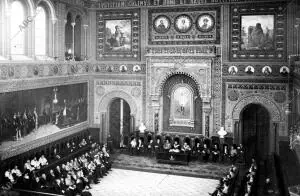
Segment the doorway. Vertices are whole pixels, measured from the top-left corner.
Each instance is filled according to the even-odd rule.
[[[250,104],[245,107],[241,113],[241,118],[242,124],[241,128],[242,143],[245,147],[246,151],[246,160],[247,162],[251,161],[251,158],[254,157],[258,160],[264,160],[268,154],[269,146],[270,119],[269,111],[264,107],[258,104]]]
[[[123,99],[119,98],[116,98],[111,101],[109,108],[109,127],[110,139],[112,142],[112,147],[114,148],[118,148],[123,147],[128,145],[128,140],[130,132],[130,113],[131,113],[129,104]]]

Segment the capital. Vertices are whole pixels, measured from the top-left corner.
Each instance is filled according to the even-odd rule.
[[[87,26],[89,25],[85,24],[83,26],[85,30],[89,27]]]
[[[77,24],[74,22],[71,23],[72,27],[73,27]]]

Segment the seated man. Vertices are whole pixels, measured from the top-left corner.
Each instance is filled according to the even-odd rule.
[[[154,146],[155,150],[155,152],[160,152],[162,149],[163,148],[162,143],[160,139],[161,138],[157,138],[156,142]]]
[[[154,152],[154,143],[152,139],[151,139],[148,144],[147,149],[147,151],[149,155],[153,152]]]
[[[31,161],[31,166],[36,169],[40,169],[40,164],[36,157],[34,157]]]
[[[48,162],[44,155],[41,155],[40,159],[39,157],[39,162],[41,166],[44,166],[48,165]]]
[[[207,148],[207,144],[204,144],[202,152],[203,161],[206,162],[208,161],[210,154],[210,150]]]
[[[130,147],[131,155],[133,155],[136,149],[137,145],[136,138],[133,138],[130,143]]]
[[[164,143],[163,147],[166,152],[170,152],[169,151],[171,148],[171,144],[169,140],[170,139],[166,139],[165,143]]]
[[[186,141],[185,143],[184,141],[184,144],[181,150],[186,153],[187,153],[191,152],[191,148]]]
[[[15,165],[13,169],[12,168],[11,173],[16,175],[18,178],[22,176],[22,174],[20,170],[19,170],[17,165]]]
[[[212,153],[212,158],[213,162],[216,162],[219,158],[220,150],[219,152],[218,146],[216,143],[211,151]]]
[[[200,158],[202,150],[202,145],[201,147],[200,142],[197,142],[195,146],[194,146],[192,151],[193,155],[195,155],[197,158],[198,160]]]
[[[180,148],[181,149],[179,144],[177,140],[175,140],[174,143],[172,150],[171,148],[169,152],[178,153],[180,152]]]
[[[79,145],[80,148],[86,146],[87,144],[86,140],[83,138]]]
[[[237,156],[237,151],[235,147],[233,146],[231,146],[230,155],[229,154],[230,160],[233,162],[231,163],[235,163]]]
[[[139,153],[144,151],[144,143],[143,143],[141,138],[139,138],[137,146],[137,149],[138,155]]]

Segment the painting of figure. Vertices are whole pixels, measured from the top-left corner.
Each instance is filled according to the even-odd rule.
[[[154,28],[156,32],[161,33],[166,33],[170,28],[170,23],[171,23],[169,18],[166,16],[160,15],[162,16],[158,16],[154,21]]]
[[[105,23],[105,52],[126,52],[131,51],[131,20],[127,19],[129,20],[106,20]]]
[[[241,17],[241,40],[242,38],[241,49],[244,50],[270,50],[274,49],[274,15],[246,15]]]
[[[192,95],[190,91],[185,87],[178,87],[174,92],[174,111],[174,118],[179,119],[189,119],[191,110],[190,111],[191,103],[191,97]]]

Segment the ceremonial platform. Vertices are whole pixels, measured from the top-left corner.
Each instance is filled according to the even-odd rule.
[[[141,171],[157,173],[186,176],[203,178],[218,179],[224,176],[228,171],[231,165],[228,163],[210,163],[212,162],[205,163],[201,161],[193,161],[186,165],[182,165],[163,163],[158,163],[155,156],[132,156],[125,153],[121,153],[118,151],[111,155],[113,162],[113,168]]]

